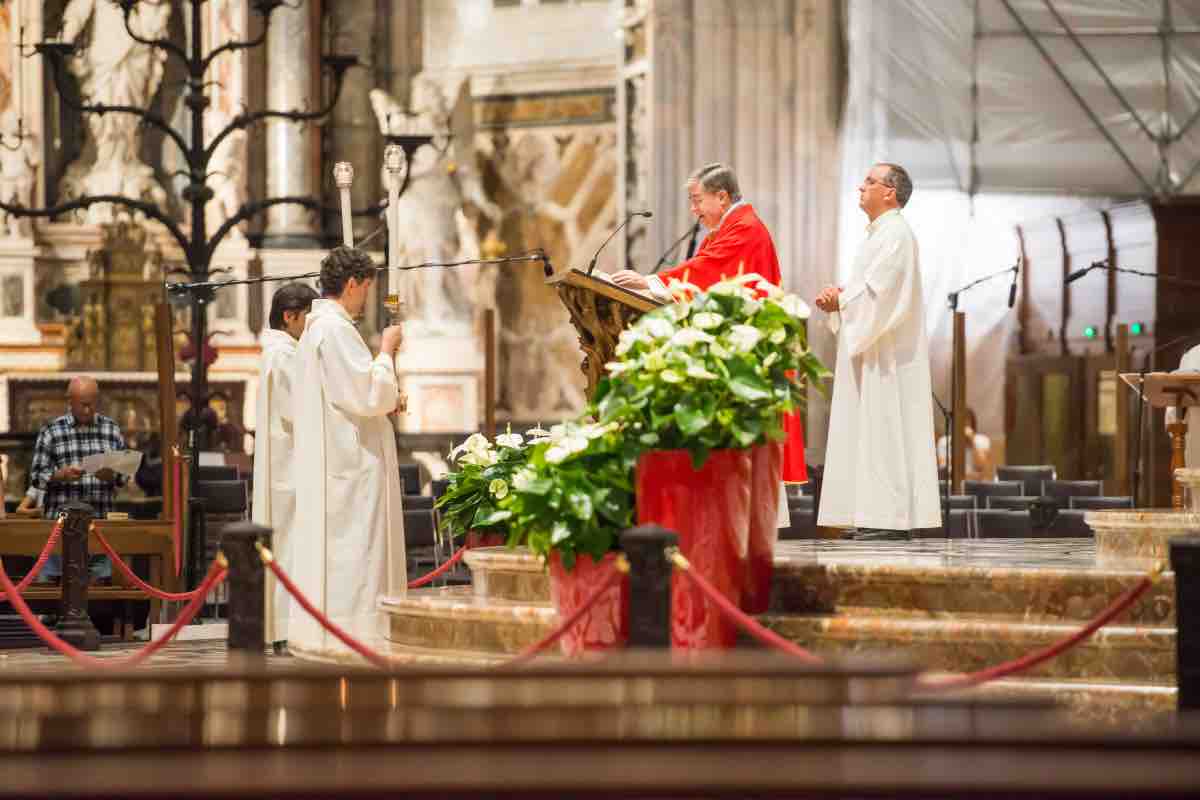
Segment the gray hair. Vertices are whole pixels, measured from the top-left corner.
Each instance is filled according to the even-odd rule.
[[[898,204],[901,208],[905,207],[912,194],[913,186],[911,178],[906,170],[900,165],[887,162],[880,162],[879,166],[887,167],[888,171],[884,179],[884,183],[895,190],[896,197]]]
[[[689,176],[688,183],[696,183],[706,192],[715,193],[719,191],[727,192],[732,202],[738,202],[742,197],[736,176],[731,168],[718,162],[705,165]]]

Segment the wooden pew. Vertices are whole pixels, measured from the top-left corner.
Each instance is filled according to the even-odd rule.
[[[148,583],[169,592],[182,592],[182,577],[174,574],[174,550],[171,521],[166,520],[99,520],[97,525],[107,541],[124,558],[134,555],[151,555]],[[0,555],[38,556],[50,535],[53,525],[53,520],[7,518],[0,521]],[[90,586],[88,592],[89,600],[150,600],[150,621],[159,620],[161,602],[128,585],[123,573],[114,565],[112,586]],[[28,600],[48,600],[61,598],[61,586],[31,586],[22,595]],[[103,554],[103,550],[94,535],[89,535],[88,555]],[[53,552],[61,554],[61,546],[56,546]]]

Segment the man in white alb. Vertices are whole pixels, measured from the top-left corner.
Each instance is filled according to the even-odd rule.
[[[855,539],[908,539],[913,528],[936,528],[941,524],[931,402],[931,375],[925,327],[917,243],[900,210],[910,198],[913,186],[907,172],[897,164],[875,164],[859,187],[860,205],[870,220],[866,238],[857,255],[851,280],[845,287],[826,287],[814,303],[829,314],[829,325],[839,335],[833,395],[818,525],[856,529]]]
[[[278,289],[273,296],[269,316],[269,327],[261,336],[262,354],[257,392],[254,469],[253,522],[273,529],[271,548],[275,558],[288,574],[292,571],[290,533],[295,511],[295,491],[292,466],[294,459],[294,362],[298,341],[304,329],[308,312],[318,295],[310,286],[292,282]],[[280,651],[287,638],[287,622],[289,611],[289,596],[268,571],[266,578],[266,641]]]
[[[353,321],[363,312],[377,269],[365,251],[339,245],[322,261],[320,283],[322,298],[314,301],[298,346],[295,365],[296,519],[292,529],[293,572],[299,589],[331,620],[358,637],[376,634],[380,596],[402,597],[407,589],[401,487],[393,425],[387,416],[397,410],[399,395],[394,359],[403,335],[398,325],[383,329],[379,354],[373,357]],[[293,602],[288,629],[288,647],[294,654],[320,657],[345,653],[345,647]]]

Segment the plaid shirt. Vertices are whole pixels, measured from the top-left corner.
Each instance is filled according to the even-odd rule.
[[[117,424],[110,418],[96,413],[92,426],[79,426],[70,412],[49,422],[38,435],[30,468],[31,486],[44,491],[44,514],[48,519],[57,516],[60,508],[73,501],[82,501],[92,506],[101,520],[112,509],[115,486],[123,484],[125,479],[121,475],[112,483],[103,482],[88,473],[75,482],[59,482],[51,480],[51,476],[62,467],[79,465],[84,456],[125,449],[125,442]]]

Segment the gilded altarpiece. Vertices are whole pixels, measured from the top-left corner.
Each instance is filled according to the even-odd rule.
[[[131,372],[156,370],[154,327],[155,307],[162,297],[162,255],[155,247],[147,247],[147,231],[131,223],[119,222],[103,227],[103,247],[88,254],[89,277],[80,283],[81,315],[68,324],[66,340],[68,369],[78,370]]]

